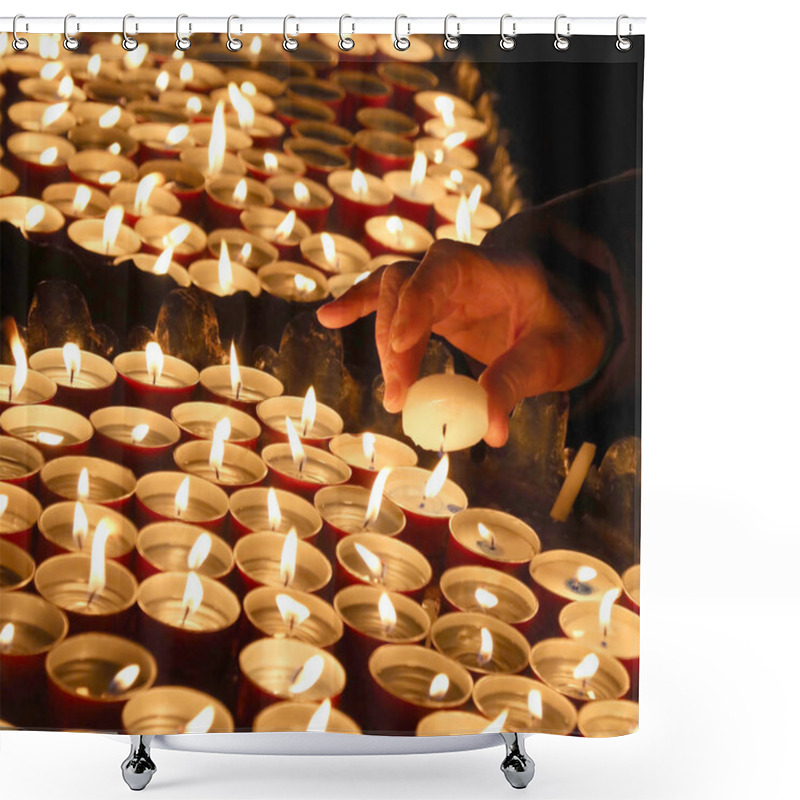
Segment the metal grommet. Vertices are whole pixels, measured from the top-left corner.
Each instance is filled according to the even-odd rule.
[[[134,51],[138,46],[138,41],[134,38],[127,35],[127,21],[130,19],[135,19],[134,15],[128,14],[123,17],[122,26],[122,41],[121,45],[123,49],[129,52]],[[134,23],[136,32],[138,30],[138,24]]]
[[[176,48],[181,51],[187,51],[191,45],[191,42],[189,38],[182,35],[180,30],[181,20],[189,18],[187,14],[179,14],[176,18]],[[188,26],[189,30],[191,34],[191,21]]]
[[[19,19],[25,19],[24,15],[19,14],[14,16],[12,26],[12,31],[13,39],[12,46],[16,51],[21,52],[27,49],[29,44],[28,40],[17,35],[17,27]],[[27,23],[26,28],[27,30]]]
[[[64,19],[64,34],[63,47],[68,51],[73,52],[77,50],[80,44],[79,40],[69,34],[68,27],[69,20],[77,18],[75,14],[67,14]]]
[[[407,24],[407,35],[402,37],[399,35],[399,24],[400,20],[406,20],[408,19],[406,15],[399,15],[395,18],[394,31],[394,47],[399,51],[406,51],[411,45],[410,39],[407,37],[411,34],[410,24]]]
[[[456,14],[449,14],[445,16],[444,25],[444,36],[443,45],[446,50],[453,51],[457,50],[460,46],[460,41],[459,37],[460,33],[460,22],[459,22]],[[451,19],[456,19],[456,31],[455,35],[449,34],[448,25]]]
[[[512,50],[516,45],[516,25],[511,14],[504,14],[500,20],[500,36],[499,45],[501,49],[508,51]],[[511,34],[510,35],[505,32],[505,23],[508,18],[512,20]]]
[[[626,52],[631,49],[632,43],[630,39],[621,35],[621,24],[622,20],[626,20],[630,18],[626,15],[621,15],[617,18],[616,27],[616,32],[617,40],[615,45],[618,50],[622,52]],[[628,26],[628,35],[630,36],[632,32],[632,25],[629,21]]]
[[[567,19],[567,15],[560,14],[555,17],[554,26],[554,48],[562,52],[569,49],[570,43],[569,37],[571,33],[571,24],[568,20],[566,27],[566,36],[562,36],[559,32],[559,21],[562,19]]]
[[[296,21],[296,16],[288,15],[284,18],[283,29],[283,37],[284,35],[283,48],[288,52],[294,52],[299,46],[299,42],[288,34],[288,25],[290,20]],[[299,33],[299,25],[296,24],[296,34]]]
[[[338,45],[341,50],[346,52],[351,50],[355,47],[355,42],[351,37],[344,34],[343,28],[345,20],[352,20],[352,16],[345,14],[340,17],[339,24],[339,40]],[[351,33],[353,33],[355,29],[354,23],[351,27]]]
[[[235,15],[228,16],[227,25],[227,39],[226,46],[229,51],[233,52],[237,52],[243,48],[243,41],[232,36],[231,29],[233,20],[239,19],[239,17]],[[241,25],[240,30],[241,32]]]

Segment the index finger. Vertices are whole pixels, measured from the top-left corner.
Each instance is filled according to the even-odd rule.
[[[371,274],[368,278],[355,284],[337,299],[319,308],[317,312],[317,318],[323,325],[329,328],[342,328],[368,315],[376,310],[379,296],[382,276],[385,268],[382,267]]]

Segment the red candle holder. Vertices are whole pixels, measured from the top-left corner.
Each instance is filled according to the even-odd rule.
[[[633,611],[638,614],[640,609],[640,565],[636,564],[625,570],[621,577],[624,592],[623,599],[623,603]]]
[[[294,426],[302,443],[319,448],[326,447],[331,438],[340,434],[344,426],[344,422],[340,415],[332,408],[319,402],[314,402],[315,412],[307,425],[303,421],[306,398],[280,395],[262,401],[255,409],[262,426],[265,440],[269,443],[284,443],[289,441],[287,432],[286,421],[287,416]]]
[[[38,193],[48,184],[66,180],[69,176],[68,161],[77,152],[75,147],[62,137],[44,133],[21,132],[10,135],[6,142],[9,158],[9,166],[29,190]]]
[[[82,183],[65,182],[47,185],[42,194],[42,199],[47,203],[61,212],[67,220],[86,219],[101,217],[105,216],[111,206],[111,202],[106,194],[99,190]]]
[[[199,381],[199,374],[195,368],[186,362],[173,356],[163,355],[163,367],[159,370],[152,360],[149,366],[146,351],[131,351],[117,356],[113,363],[123,382],[123,393],[126,405],[148,408],[163,414],[168,414],[173,407],[190,399]]]
[[[33,198],[17,196],[0,197],[0,221],[6,221],[16,227],[31,241],[45,244],[58,237],[65,224],[64,216],[54,207]]]
[[[301,176],[305,173],[305,165],[301,159],[294,156],[275,149],[250,148],[239,152],[239,156],[246,166],[247,173],[257,180],[265,181],[276,175],[287,174]]]
[[[421,152],[417,151],[412,169],[389,172],[384,176],[384,180],[394,194],[393,211],[401,217],[407,218],[425,227],[430,225],[432,211],[436,203],[442,198],[446,196],[446,190],[440,183],[426,175],[427,165],[427,158]]]
[[[39,474],[45,463],[44,456],[37,448],[25,441],[8,436],[0,436],[0,481],[17,486],[28,491],[35,491],[38,485]]]
[[[284,145],[284,149],[289,153],[301,159],[305,165],[306,175],[310,180],[325,182],[330,174],[337,170],[347,169],[350,165],[350,159],[340,148],[332,146],[315,138],[289,138]]]
[[[228,508],[228,498],[223,490],[206,480],[180,472],[164,472],[150,472],[138,480],[136,488],[136,515],[141,527],[152,522],[167,521],[178,521],[204,528],[216,533],[221,533],[224,529]]]
[[[352,482],[371,489],[377,473],[384,467],[417,466],[417,453],[409,446],[392,437],[367,432],[359,435],[341,434],[332,438],[329,442],[330,451],[349,465],[353,473]]]
[[[278,250],[280,259],[290,259],[298,253],[298,246],[303,239],[311,234],[311,230],[298,216],[296,211],[291,210],[287,212],[279,209],[269,208],[265,209],[251,209],[244,211],[241,215],[240,220],[244,229],[270,243]]]
[[[320,231],[324,229],[330,209],[333,203],[333,197],[326,187],[308,178],[291,175],[278,175],[267,180],[267,186],[274,195],[276,205],[287,211],[295,211],[297,217],[313,231]]]
[[[177,217],[181,210],[181,201],[168,190],[156,185],[150,188],[146,184],[142,189],[142,181],[134,183],[123,182],[116,185],[109,193],[110,201],[114,204],[122,206],[125,212],[124,220],[127,225],[134,227],[140,218],[156,215]]]
[[[232,406],[219,403],[201,402],[188,402],[175,406],[171,413],[172,419],[181,431],[183,440],[202,439],[213,439],[215,428],[224,418],[231,423],[231,434],[227,441],[252,449],[256,449],[261,429],[259,423],[252,417]]]
[[[393,253],[413,259],[420,258],[427,250],[434,241],[433,236],[421,225],[411,220],[392,215],[372,217],[365,223],[365,243],[373,257],[389,253]]]
[[[231,175],[221,175],[206,181],[206,214],[213,228],[238,226],[241,212],[249,208],[259,208],[272,205],[274,201],[272,193],[265,184],[250,178]]]
[[[292,78],[288,81],[286,97],[294,99],[307,100],[322,104],[332,110],[336,119],[341,119],[341,112],[346,93],[344,87],[332,81],[321,80],[314,78]]]
[[[279,256],[278,250],[260,237],[236,227],[216,229],[209,234],[207,244],[209,254],[216,259],[220,258],[223,242],[225,243],[232,261],[239,263],[251,270],[256,270],[261,267],[275,262]]]
[[[206,440],[196,440],[181,444],[174,451],[175,465],[183,471],[204,479],[220,487],[229,494],[241,488],[258,486],[264,482],[267,474],[266,466],[258,454],[249,449],[233,444],[224,443],[219,453],[215,453],[216,449],[214,442]]]
[[[318,270],[303,264],[291,261],[277,261],[258,270],[257,275],[263,291],[271,296],[287,302],[313,305],[317,304],[329,295],[330,283],[324,274]]]
[[[207,238],[205,233],[199,226],[180,217],[161,215],[154,215],[141,218],[133,228],[141,240],[144,253],[159,254],[169,247],[173,250],[172,259],[185,266],[195,261],[203,255],[207,245]]]
[[[34,559],[22,548],[0,537],[0,591],[7,592],[15,592],[25,589],[32,582],[36,567]]]
[[[393,94],[393,101],[392,106],[409,113],[414,113],[414,97],[418,92],[434,90],[438,85],[438,78],[435,73],[418,65],[414,64],[395,61],[388,61],[378,65],[377,74],[391,87]]]
[[[140,145],[140,159],[142,163],[155,159],[177,159],[181,152],[195,146],[196,142],[190,132],[190,126],[186,124],[174,125],[168,122],[145,122],[132,125],[128,130],[128,134]]]
[[[160,159],[144,163],[139,169],[138,176],[139,180],[152,173],[158,173],[164,177],[164,182],[160,188],[171,192],[180,201],[183,212],[188,217],[193,217],[200,213],[203,200],[203,192],[205,181],[204,175],[198,170],[184,163]]]
[[[0,416],[0,428],[6,434],[33,444],[49,459],[64,455],[77,454],[86,451],[94,431],[88,419],[77,413],[61,407],[46,405],[32,405],[30,406],[10,406]]]
[[[276,99],[275,117],[287,128],[300,121],[314,121],[331,123],[336,120],[336,114],[333,109],[320,102],[300,97],[291,97],[287,95]]]
[[[349,126],[353,126],[356,120],[356,111],[362,108],[385,108],[389,103],[392,89],[377,76],[368,72],[352,70],[342,70],[334,73],[334,80],[342,86],[346,93],[342,111],[342,121]]]
[[[366,129],[360,131],[356,134],[354,142],[356,150],[355,160],[358,167],[365,171],[382,176],[391,171],[408,169],[412,166],[414,154],[414,146],[408,139],[383,131]]]
[[[456,167],[445,164],[434,164],[429,167],[428,175],[441,183],[447,191],[455,194],[469,196],[476,187],[481,186],[481,196],[488,196],[492,190],[492,184],[486,177],[472,169]]]
[[[303,446],[304,455],[300,458],[296,459],[292,452],[290,444],[279,443],[269,445],[262,450],[262,456],[270,471],[270,482],[274,487],[297,493],[310,501],[318,490],[327,486],[345,483],[350,480],[351,470],[346,464],[328,452],[315,447]]]
[[[364,226],[370,217],[387,214],[392,203],[393,193],[391,189],[385,182],[375,175],[366,174],[360,170],[339,170],[328,176],[328,186],[335,196],[334,216],[336,224],[339,228],[359,237],[363,234]]]
[[[348,129],[335,124],[312,121],[303,121],[294,124],[291,129],[291,135],[293,139],[310,139],[319,141],[338,150],[345,155],[349,155],[352,147],[354,136]]]
[[[31,553],[33,532],[43,508],[37,498],[26,490],[12,484],[4,484],[0,490],[0,506],[3,510],[0,516],[0,532],[1,540],[14,544]]]
[[[120,155],[115,155],[105,150],[89,150],[79,151],[70,157],[67,164],[71,180],[86,183],[99,189],[107,191],[114,186],[123,181],[131,182],[135,180],[137,175],[137,167],[131,160]]]
[[[299,496],[283,490],[263,487],[253,487],[236,491],[230,496],[231,530],[237,540],[252,532],[265,531],[285,534],[294,529],[299,539],[314,543],[322,527],[322,519],[314,505]]]

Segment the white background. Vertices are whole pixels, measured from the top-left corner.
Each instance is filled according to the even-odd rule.
[[[641,731],[633,737],[602,741],[540,736],[528,740],[538,771],[527,795],[539,798],[763,798],[796,796],[800,666],[796,644],[800,630],[800,526],[797,513],[798,479],[797,356],[800,279],[798,248],[797,59],[798,4],[760,2],[745,16],[743,4],[701,4],[679,0],[658,4],[644,0],[616,4],[571,0],[568,6],[505,0],[501,7],[475,1],[405,0],[399,5],[349,0],[346,7],[308,0],[287,5],[239,1],[236,6],[139,0],[123,7],[96,0],[40,0],[32,5],[10,0],[7,12],[46,15],[82,14],[311,15],[365,14],[556,15],[616,16],[621,13],[648,17],[645,80],[643,593]],[[159,771],[146,793],[154,799],[238,798],[481,798],[510,797],[512,792],[499,773],[501,750],[439,756],[326,758],[283,758],[156,753]],[[72,734],[3,733],[0,743],[0,783],[3,798],[126,798],[118,767],[128,747],[104,737]]]

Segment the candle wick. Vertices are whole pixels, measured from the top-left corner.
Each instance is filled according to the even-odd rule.
[[[240,399],[240,395],[242,387],[242,383],[240,380],[237,384],[236,389],[235,398],[237,401]]]
[[[214,467],[216,478],[216,479],[219,483],[220,479],[220,470],[218,466],[216,466]]]
[[[375,461],[376,455],[374,451],[373,451],[371,455],[370,462],[370,470],[374,471],[375,467]]]
[[[183,617],[181,621],[181,627],[185,627],[189,612],[189,608],[187,605],[184,609],[184,612]]]
[[[97,590],[94,590],[89,594],[86,605],[88,609],[89,608],[97,594]]]
[[[175,513],[177,518],[181,518],[181,509],[180,507],[176,505],[175,508]]]
[[[71,368],[70,373],[70,385],[73,385],[74,381],[75,374],[75,370]]]
[[[444,453],[445,443],[447,428],[447,423],[445,422],[442,427],[442,442],[441,447],[438,454],[441,459]]]

